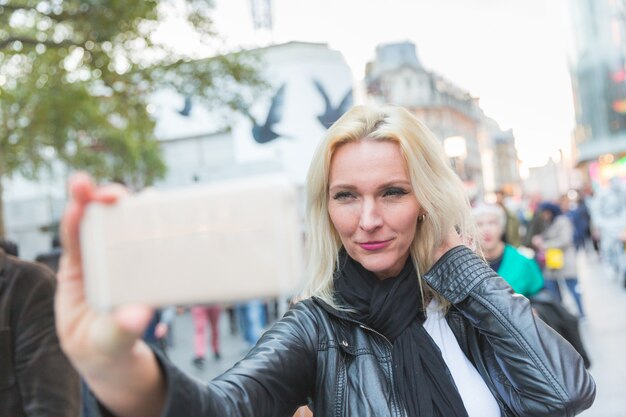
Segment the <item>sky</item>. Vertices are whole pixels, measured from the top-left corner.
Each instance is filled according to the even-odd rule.
[[[567,0],[287,0],[272,0],[273,29],[271,35],[254,33],[250,10],[250,0],[215,0],[214,20],[218,31],[232,47],[252,47],[261,44],[295,41],[323,42],[343,54],[357,82],[362,80],[366,63],[374,58],[376,45],[407,40],[415,43],[419,59],[425,68],[442,76],[480,99],[480,105],[488,116],[496,120],[503,129],[513,128],[519,157],[529,167],[542,165],[561,148],[568,148],[574,124],[574,112],[568,66],[568,51],[570,47],[570,27]]]

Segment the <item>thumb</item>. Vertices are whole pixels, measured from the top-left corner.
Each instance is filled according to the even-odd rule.
[[[134,304],[120,307],[116,310],[114,314],[116,320],[122,329],[137,336],[142,335],[154,313],[154,309],[148,306],[139,304]]]
[[[135,342],[141,337],[152,315],[152,308],[141,305],[130,305],[117,308],[112,315],[98,315],[92,328],[94,342],[99,350],[113,355],[124,354],[130,351]]]

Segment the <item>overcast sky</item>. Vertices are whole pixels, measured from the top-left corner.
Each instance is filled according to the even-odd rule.
[[[569,42],[569,16],[565,0],[279,0],[274,0],[272,42],[301,41],[324,42],[344,55],[357,81],[363,79],[365,63],[373,59],[377,44],[409,40],[416,44],[419,59],[428,70],[441,74],[455,84],[480,98],[481,107],[504,128],[514,128],[520,157],[529,166],[542,165],[558,148],[567,146],[574,124],[571,86],[568,72],[567,53]],[[215,21],[219,31],[231,45],[255,46],[261,38],[253,31],[249,0],[216,0]]]

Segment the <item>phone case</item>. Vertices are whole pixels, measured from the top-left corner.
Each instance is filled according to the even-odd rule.
[[[251,179],[242,179],[165,191],[149,190],[126,197],[113,205],[93,204],[88,206],[81,225],[80,236],[87,300],[96,309],[107,309],[129,303],[145,303],[156,306],[241,301],[255,298],[293,295],[298,289],[303,274],[302,265],[303,234],[298,207],[298,191],[296,185],[281,176]]]

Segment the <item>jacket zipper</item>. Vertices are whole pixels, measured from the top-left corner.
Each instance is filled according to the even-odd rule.
[[[400,413],[402,417],[408,417],[407,411],[402,407],[400,402],[398,396],[396,385],[394,382],[393,360],[392,358],[391,365],[391,383],[392,399],[394,403],[396,411],[396,414]],[[392,354],[393,345],[388,338],[379,332],[372,328],[358,321],[348,317],[343,316],[336,316],[339,318],[357,325],[363,329],[367,331],[371,332],[381,337],[388,345],[391,358]]]
[[[391,385],[393,400],[396,405],[396,412],[400,412],[403,417],[407,417],[407,411],[402,407],[398,397],[396,386],[394,382],[393,360],[392,358],[390,371],[391,373],[391,379],[392,383]],[[392,356],[392,350],[393,346],[387,337],[383,335],[377,331],[361,323],[355,322],[363,329],[371,332],[379,336],[387,342],[389,349],[391,358]]]

